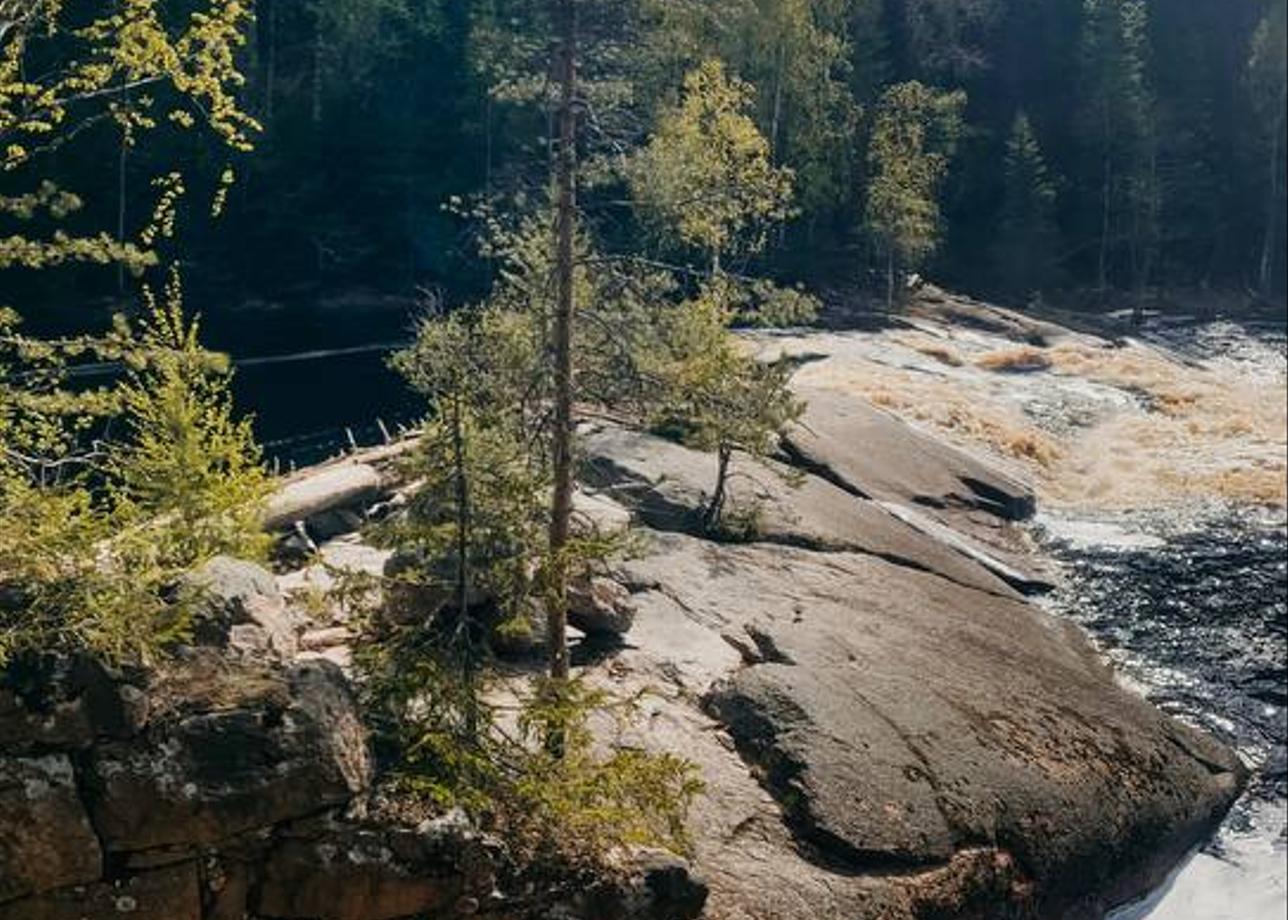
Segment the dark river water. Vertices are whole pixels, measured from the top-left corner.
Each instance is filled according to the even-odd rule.
[[[1093,520],[1040,515],[1038,529],[1049,552],[1062,563],[1067,583],[1048,600],[1055,611],[1083,625],[1113,664],[1122,680],[1167,712],[1207,730],[1235,748],[1251,772],[1249,787],[1216,834],[1179,867],[1167,884],[1140,903],[1124,906],[1110,920],[1281,920],[1288,915],[1288,553],[1288,531],[1282,510],[1200,504],[1165,511],[1118,514]],[[1225,324],[1173,329],[1158,338],[1176,353],[1201,361],[1218,355],[1283,379],[1285,338],[1281,326],[1240,330]]]
[[[417,307],[405,300],[371,298],[285,306],[259,305],[211,313],[204,325],[208,346],[230,353],[235,363],[234,389],[238,405],[254,414],[256,432],[270,464],[283,468],[319,462],[349,447],[349,437],[362,446],[378,443],[384,436],[381,426],[391,432],[421,414],[423,405],[386,364],[391,351],[410,340]]]
[[[1047,520],[1049,550],[1063,562],[1068,583],[1049,600],[1057,611],[1083,625],[1113,663],[1124,681],[1164,710],[1201,727],[1233,746],[1252,772],[1248,789],[1212,840],[1208,841],[1155,897],[1117,913],[1114,920],[1279,920],[1288,914],[1285,861],[1288,812],[1288,661],[1288,528],[1258,512],[1229,510],[1178,523],[1157,516],[1095,523]]]

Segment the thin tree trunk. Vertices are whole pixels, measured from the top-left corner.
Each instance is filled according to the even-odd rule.
[[[125,241],[127,214],[127,171],[129,148],[126,135],[123,130],[119,151],[118,166],[117,242],[124,246]],[[117,295],[123,297],[125,293],[126,279],[124,262],[117,262]],[[123,85],[120,96],[123,107],[128,107],[129,89]]]
[[[314,125],[318,125],[322,122],[323,108],[323,80],[324,50],[321,12],[319,8],[316,13],[314,44],[313,43],[311,116]]]
[[[1264,295],[1269,293],[1273,279],[1273,262],[1277,240],[1277,229],[1281,214],[1279,179],[1279,162],[1281,154],[1281,140],[1284,128],[1284,106],[1288,104],[1288,99],[1281,94],[1281,102],[1273,133],[1270,161],[1270,192],[1268,196],[1266,220],[1258,274],[1258,285],[1260,293]]]
[[[455,628],[459,643],[461,671],[467,694],[465,702],[465,732],[472,741],[477,737],[479,720],[474,691],[476,668],[469,610],[470,584],[469,546],[472,514],[460,396],[455,395],[452,402],[452,432],[455,474],[456,522],[456,595],[457,617]]]
[[[1107,153],[1103,163],[1101,229],[1099,247],[1097,277],[1097,290],[1103,295],[1107,288],[1108,255],[1111,224],[1111,216],[1112,196],[1111,192],[1112,178],[1112,166]]]
[[[776,163],[781,161],[779,146],[779,140],[782,106],[785,63],[785,44],[780,42],[775,78],[775,85],[772,110],[770,141],[772,155]]]
[[[888,312],[893,312],[895,299],[895,260],[893,246],[888,250],[887,257],[887,292],[886,303]]]
[[[780,136],[785,75],[786,57],[785,42],[780,42],[775,80],[775,85],[771,129],[771,153],[775,163],[781,163],[780,145],[779,136]],[[786,221],[779,221],[776,229],[777,241],[780,248],[785,244]]]
[[[548,611],[549,672],[553,679],[566,681],[570,672],[566,632],[567,622],[567,561],[564,555],[569,541],[573,485],[573,389],[574,245],[576,194],[576,0],[559,0],[560,39],[559,62],[560,96],[558,110],[559,147],[557,165],[556,277],[557,301],[554,322],[554,346],[555,420],[553,436],[554,486],[549,538],[551,561],[550,607]]]
[[[269,4],[267,27],[267,39],[264,110],[266,126],[271,127],[274,117],[275,101],[277,39],[278,14],[277,0],[268,0]]]
[[[723,513],[723,509],[726,499],[728,474],[732,456],[732,450],[725,445],[721,445],[717,451],[718,464],[716,482],[712,497],[705,512],[703,522],[704,530],[709,532],[715,529],[719,523]]]

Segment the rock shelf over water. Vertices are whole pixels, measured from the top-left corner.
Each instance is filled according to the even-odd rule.
[[[1053,495],[1072,429],[1114,424],[1115,414],[1158,411],[1100,378],[1028,383],[1029,405],[984,400],[997,373],[970,358],[1015,346],[1014,337],[1091,352],[1109,344],[1047,324],[1026,327],[1013,317],[991,330],[940,315],[918,318],[914,331],[763,337],[757,347],[799,355],[798,387],[811,408],[775,460],[737,459],[732,502],[755,510],[754,525],[736,544],[703,536],[699,512],[716,460],[651,435],[604,423],[584,427],[581,507],[642,532],[642,552],[614,566],[603,591],[634,616],[620,645],[588,640],[574,648],[574,661],[589,680],[623,696],[650,690],[620,741],[691,757],[708,785],[693,814],[693,862],[640,867],[609,909],[568,903],[560,909],[665,920],[701,915],[716,920],[914,920],[1003,917],[1088,920],[1150,890],[1218,823],[1244,786],[1245,771],[1233,751],[1124,690],[1082,633],[1027,598],[1059,580],[1020,525]],[[373,467],[350,464],[301,474],[275,506],[279,525],[317,540],[326,561],[265,583],[256,572],[234,579],[210,649],[197,650],[164,680],[52,668],[43,697],[11,675],[0,687],[0,918],[116,917],[125,897],[138,917],[192,920],[238,917],[380,920],[414,916],[537,917],[497,888],[490,841],[454,824],[403,829],[356,819],[373,771],[343,674],[354,632],[338,610],[321,619],[292,608],[307,587],[323,587],[338,565],[379,573],[388,559],[343,530],[376,502],[397,514],[397,486]],[[978,386],[974,427],[925,414],[916,428],[871,386],[893,364],[890,391],[901,373]],[[1037,418],[1043,395],[1060,386],[1084,395],[1086,415],[1034,420],[1054,447],[996,419]],[[1024,375],[1056,373],[1025,362]]]

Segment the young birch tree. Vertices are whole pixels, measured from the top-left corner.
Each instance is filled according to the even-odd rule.
[[[892,86],[883,93],[874,120],[868,154],[871,179],[867,194],[865,221],[867,231],[886,261],[887,308],[893,309],[899,279],[903,274],[917,270],[938,246],[942,229],[938,194],[957,144],[966,98],[963,92],[939,92],[914,81]]]

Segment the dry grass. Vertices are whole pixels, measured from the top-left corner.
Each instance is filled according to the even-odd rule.
[[[960,355],[955,351],[947,346],[939,344],[912,345],[917,352],[932,358],[942,364],[952,367],[958,367],[963,366],[964,362]]]
[[[979,357],[975,363],[980,368],[996,372],[1005,372],[1022,373],[1043,371],[1052,368],[1053,361],[1046,351],[1032,347],[1025,347],[991,352]]]

